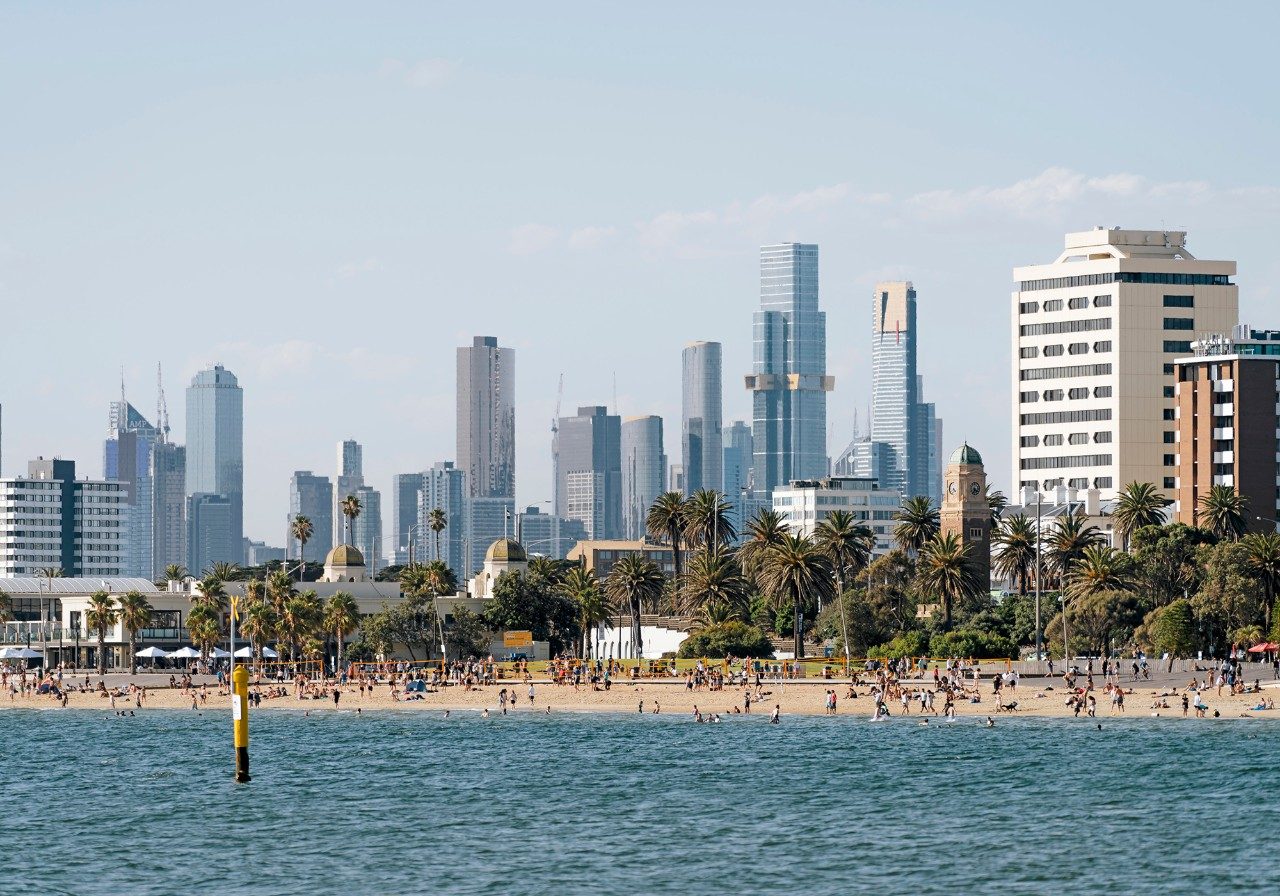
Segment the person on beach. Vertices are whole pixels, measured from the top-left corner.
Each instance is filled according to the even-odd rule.
[[[780,704],[776,704],[770,716],[770,723],[775,724],[779,724],[780,714]]]
[[[528,697],[531,707],[535,701],[535,690],[534,686],[531,681],[528,686]]]

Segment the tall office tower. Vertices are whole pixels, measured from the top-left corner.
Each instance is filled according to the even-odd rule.
[[[1193,356],[1175,361],[1175,414],[1177,437],[1173,448],[1177,472],[1175,509],[1176,521],[1192,526],[1204,525],[1202,500],[1216,484],[1230,486],[1247,502],[1246,522],[1250,531],[1276,531],[1280,526],[1280,411],[1280,331],[1257,331],[1240,324],[1229,337],[1225,334],[1203,337],[1192,344]]]
[[[121,400],[110,404],[108,436],[104,444],[104,479],[123,482],[127,488],[127,509],[125,513],[125,556],[124,569],[127,576],[149,578],[153,572],[152,549],[152,500],[151,453],[159,438],[159,431],[122,396]]]
[[[544,513],[538,506],[529,506],[517,516],[516,537],[530,554],[537,554],[556,559],[565,558],[574,545],[586,538],[585,528],[579,520],[565,520],[552,514]]]
[[[942,500],[942,466],[940,461],[942,425],[936,414],[936,406],[932,403],[923,401],[924,392],[923,377],[918,375],[916,379],[916,395],[918,400],[914,407],[914,420],[909,468],[911,473],[911,480],[915,486],[913,494],[928,497],[935,507],[940,507]]]
[[[909,497],[922,493],[913,475],[912,462],[922,445],[917,393],[918,381],[916,370],[916,293],[911,282],[877,283],[873,303],[871,439],[890,445],[890,463],[881,476],[884,487],[898,490]]]
[[[315,475],[310,471],[295,471],[290,480],[290,501],[289,514],[286,524],[285,543],[288,557],[292,559],[323,561],[334,545],[333,534],[334,492],[329,477]],[[306,516],[311,522],[313,531],[304,549],[292,533],[293,522],[299,516]]]
[[[476,336],[471,346],[457,348],[456,410],[457,416],[456,435],[457,463],[467,477],[470,497],[515,498],[515,470],[514,349],[499,348],[496,338]]]
[[[703,489],[721,490],[722,485],[723,448],[722,433],[723,418],[722,405],[722,352],[720,343],[699,341],[685,345],[682,355],[682,459],[685,473],[685,486],[688,494]]]
[[[60,569],[66,577],[117,577],[125,575],[126,529],[128,509],[128,485],[114,481],[76,480],[74,461],[37,459],[29,462],[27,476],[0,480],[0,578],[35,577],[42,568]]]
[[[753,315],[754,356],[752,373],[746,377],[746,387],[753,391],[754,474],[756,490],[767,495],[778,485],[794,480],[826,477],[829,468],[826,450],[826,393],[834,387],[834,378],[826,374],[825,313],[818,310],[818,246],[810,244],[792,243],[761,247],[761,309]]]
[[[500,538],[515,536],[516,516],[514,498],[506,497],[467,497],[465,504],[465,535],[467,564],[466,575],[471,576],[483,568],[485,555],[491,545]]]
[[[452,570],[462,587],[467,572],[465,560],[466,537],[466,497],[465,474],[450,461],[440,461],[423,473],[423,487],[420,493],[417,527],[414,533],[414,561],[421,564],[439,558]],[[438,533],[431,529],[430,513],[434,508],[444,512],[445,528]]]
[[[650,415],[629,418],[622,422],[620,432],[623,537],[629,540],[642,540],[645,536],[648,511],[665,486],[666,472],[666,458],[663,446],[663,422],[661,416]]]
[[[752,428],[743,421],[734,421],[724,432],[722,479],[721,491],[732,508],[732,519],[740,540],[751,517],[749,506],[753,490],[752,468],[754,460]]]
[[[415,534],[420,496],[424,481],[424,474],[420,473],[394,474],[392,489],[392,539],[391,546],[393,563],[400,565],[406,564],[409,559],[410,540]]]
[[[578,407],[577,416],[560,418],[558,422],[557,503],[564,518],[582,520],[590,539],[618,538],[621,534],[621,485],[620,416],[608,414],[604,406]]]
[[[343,500],[349,496],[356,496],[357,491],[364,485],[362,458],[362,446],[354,440],[348,438],[337,445],[337,467],[333,503],[332,522],[333,544],[351,544],[352,537],[347,530],[347,521],[341,510]]]
[[[231,544],[231,533],[233,525],[233,509],[231,500],[223,494],[197,493],[188,496],[186,506],[188,555],[186,565],[190,574],[197,577],[205,576],[214,564],[220,562],[231,562],[242,563],[243,543]],[[234,556],[242,559],[232,561],[226,559]]]
[[[1065,235],[1065,251],[1050,264],[1014,268],[1017,289],[1012,293],[1012,483],[1044,490],[1060,486],[1098,489],[1103,500],[1113,498],[1129,481],[1152,482],[1172,498],[1176,485],[1175,359],[1189,355],[1194,334],[1230,333],[1238,319],[1238,291],[1230,279],[1236,272],[1235,261],[1200,261],[1187,251],[1185,232],[1098,229]]]
[[[223,495],[227,500],[226,517],[228,532],[216,534],[210,527],[216,515],[212,512],[202,515],[207,524],[192,528],[188,513],[188,554],[212,562],[223,561],[242,564],[243,508],[243,394],[235,375],[219,364],[195,374],[186,393],[186,495]],[[191,534],[212,539],[209,545],[191,542]],[[188,565],[194,575],[205,567]]]
[[[381,495],[379,491],[367,485],[362,485],[356,491],[355,495],[360,503],[361,511],[354,521],[354,546],[363,554],[369,574],[373,575],[377,571],[380,556],[387,549],[383,543],[382,528]]]
[[[150,475],[152,486],[151,532],[152,540],[152,569],[148,576],[158,582],[169,565],[186,565],[188,559],[185,486],[186,466],[186,452],[184,447],[164,441],[152,445]]]

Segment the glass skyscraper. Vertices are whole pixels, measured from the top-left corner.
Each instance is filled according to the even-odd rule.
[[[457,348],[456,440],[457,464],[467,476],[470,497],[515,499],[514,349],[498,347],[497,338],[476,336],[471,346]]]
[[[424,481],[424,474],[420,473],[394,474],[392,489],[392,509],[393,563],[404,564],[408,562],[410,539],[415,534],[414,530],[417,520],[419,497]]]
[[[363,554],[369,574],[377,572],[379,556],[385,551],[382,541],[381,493],[368,485],[361,485],[355,494],[361,505],[361,512],[355,519],[353,525],[354,530],[353,545]]]
[[[623,536],[629,540],[642,540],[645,536],[648,510],[664,488],[666,477],[666,458],[663,445],[663,422],[661,416],[650,415],[629,418],[621,423],[622,495]]]
[[[779,485],[796,479],[821,478],[829,473],[826,446],[826,393],[833,388],[834,378],[826,374],[825,314],[818,309],[818,245],[788,243],[761,247],[761,308],[753,316],[753,372],[746,377],[747,388],[753,391],[754,471],[756,490],[766,495]]]
[[[464,549],[466,530],[466,497],[465,474],[450,461],[440,461],[424,472],[418,512],[418,526],[414,533],[414,561],[419,564],[440,558],[453,571],[461,587],[467,573]],[[434,508],[444,512],[446,526],[438,535],[429,528],[429,515]]]
[[[226,508],[207,500],[200,503],[201,517],[197,522],[188,514],[188,555],[204,565],[188,567],[193,575],[199,574],[208,563],[222,561],[243,564],[243,393],[234,374],[220,365],[196,373],[186,391],[186,496],[222,495],[226,500]],[[216,528],[225,522],[225,534]],[[209,539],[208,545],[191,539]]]
[[[311,560],[322,561],[333,547],[333,527],[334,493],[332,484],[328,477],[316,475],[309,471],[295,471],[290,482],[290,511],[285,543],[288,547],[287,557],[298,558],[302,552],[302,546],[292,534],[292,522],[299,515],[307,517],[312,522],[313,533],[306,546],[305,553]]]
[[[336,545],[341,544],[354,544],[354,535],[348,532],[347,521],[341,509],[343,500],[349,496],[358,497],[358,490],[364,486],[363,471],[363,455],[362,446],[352,438],[338,443],[336,455],[337,465],[335,486],[333,494],[332,527],[332,543]]]
[[[111,404],[109,414],[109,433],[104,445],[104,479],[123,482],[127,487],[127,509],[123,515],[125,519],[124,542],[124,575],[149,579],[153,574],[153,506],[152,452],[159,439],[159,431],[124,398]]]
[[[620,439],[621,417],[610,415],[604,406],[585,406],[577,408],[577,416],[559,418],[556,448],[557,489],[556,504],[562,517],[581,520],[586,528],[588,537],[594,539],[618,538],[622,532],[621,513],[621,462]]]
[[[720,490],[722,486],[722,427],[723,423],[722,364],[721,343],[699,341],[687,344],[682,353],[682,459],[685,477],[685,489],[688,494],[704,489]]]

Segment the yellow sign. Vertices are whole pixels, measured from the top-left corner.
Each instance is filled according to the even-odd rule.
[[[514,630],[504,632],[503,641],[504,647],[511,648],[532,646],[533,641],[532,636],[532,632],[527,630]]]
[[[237,621],[239,621],[238,612],[238,607],[239,599],[237,595],[229,595],[230,611],[230,615]]]

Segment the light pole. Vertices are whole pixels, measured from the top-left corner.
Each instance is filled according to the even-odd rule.
[[[1042,501],[1041,493],[1037,487],[1036,504],[1037,511],[1036,534],[1036,566],[1035,589],[1035,618],[1036,640],[1036,660],[1038,665],[1043,659],[1042,644],[1041,604],[1042,554],[1041,555],[1042,535],[1041,531],[1042,519],[1041,507]]]

